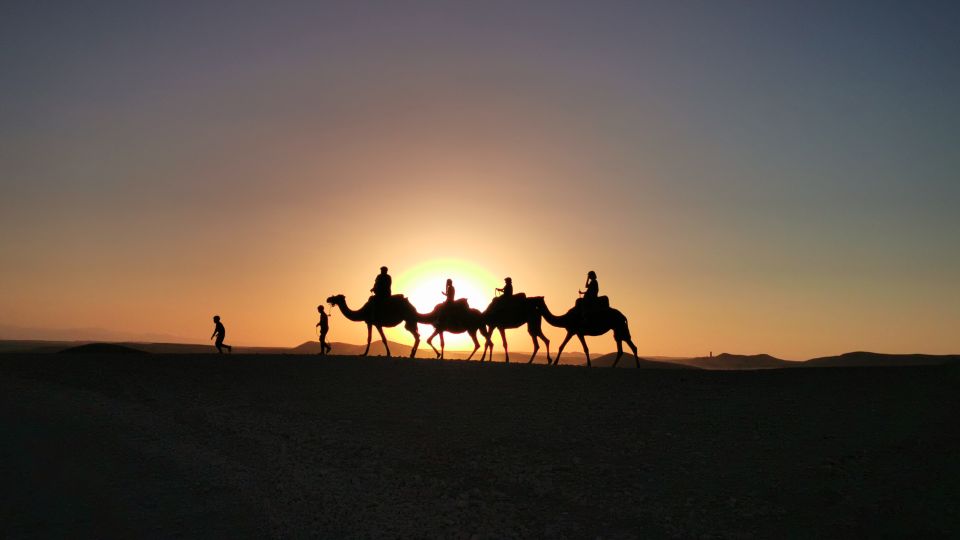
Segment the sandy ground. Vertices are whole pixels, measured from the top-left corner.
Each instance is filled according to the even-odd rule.
[[[882,536],[946,536],[960,532],[960,367],[844,368],[742,372],[596,369],[345,357],[0,355],[0,423],[5,441],[0,450],[0,533],[5,537],[378,537],[655,537],[712,538]]]

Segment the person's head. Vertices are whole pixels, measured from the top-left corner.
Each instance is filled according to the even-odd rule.
[[[452,285],[452,279],[447,278],[446,283],[448,286]]]
[[[388,272],[388,268],[385,266],[381,266],[380,269],[381,274],[385,274]]]
[[[220,321],[220,317],[219,315],[215,315],[213,318],[213,320],[215,323]]]
[[[324,307],[323,305],[319,305],[317,306],[317,310],[319,313],[323,313],[324,311]]]
[[[512,284],[512,278],[510,277],[505,277],[504,280],[505,283],[508,284]]]
[[[596,273],[592,270],[588,272],[587,277],[590,279],[596,279],[597,277]]]

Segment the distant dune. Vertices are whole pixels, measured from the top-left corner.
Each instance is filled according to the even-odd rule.
[[[149,354],[147,351],[123,345],[110,343],[91,343],[64,349],[58,352],[61,354],[74,354],[115,355],[119,354],[128,355],[140,355]]]
[[[860,351],[802,361],[788,361],[765,354],[747,355],[724,353],[711,357],[641,357],[641,367],[655,369],[687,368],[713,370],[755,370],[812,367],[875,367],[937,365],[960,362],[960,355],[889,354]],[[69,341],[16,340],[0,340],[0,354],[23,353],[37,353],[42,354],[62,352],[79,353],[136,351],[157,354],[218,354],[213,344]],[[316,355],[319,351],[319,341],[311,340],[294,347],[234,347],[234,354],[285,355]],[[359,356],[366,345],[332,342],[334,356]],[[561,359],[561,365],[585,366],[585,356],[581,351],[565,352]],[[411,346],[389,341],[391,352],[394,357],[409,357]],[[608,367],[612,364],[615,353],[595,355],[592,362],[595,367]],[[527,363],[531,351],[511,350],[511,363]],[[386,351],[381,341],[371,343],[369,356],[386,356]],[[433,352],[423,341],[417,353],[417,358],[430,359],[436,358]],[[469,355],[469,351],[448,351],[444,358],[451,360],[463,360]],[[617,367],[634,367],[633,356],[626,352]],[[504,362],[502,346],[495,342],[493,362]],[[542,347],[533,363],[542,364],[547,363],[546,350]],[[478,360],[483,350],[479,350],[472,360]],[[551,347],[551,356],[556,357],[556,347]]]
[[[834,356],[817,358],[806,361],[802,365],[806,367],[877,367],[900,366],[933,365],[940,365],[960,362],[960,355],[897,354],[888,354],[858,351],[847,353],[838,356]]]
[[[766,354],[748,355],[742,355],[725,353],[714,356],[668,360],[684,365],[713,370],[739,370],[770,369],[796,367],[801,363],[783,360]]]

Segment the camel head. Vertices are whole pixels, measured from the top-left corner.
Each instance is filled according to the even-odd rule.
[[[325,301],[332,306],[345,304],[345,297],[342,293],[328,297]]]

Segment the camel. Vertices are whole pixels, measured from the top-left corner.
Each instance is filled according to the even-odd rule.
[[[443,359],[445,347],[443,332],[458,333],[467,332],[473,340],[475,347],[466,360],[471,359],[480,346],[477,336],[478,330],[485,339],[484,353],[489,342],[489,332],[483,322],[481,311],[469,307],[466,302],[457,301],[451,303],[445,302],[438,304],[429,314],[418,314],[419,322],[433,325],[436,329],[428,338],[426,342],[434,351],[439,359]],[[440,336],[441,348],[439,352],[432,344],[432,339],[438,335]]]
[[[584,317],[578,307],[571,308],[563,315],[559,316],[552,314],[542,298],[537,298],[536,304],[544,319],[553,326],[565,329],[567,333],[558,350],[554,365],[558,364],[563,349],[574,334],[578,337],[582,345],[587,361],[587,367],[591,367],[590,353],[583,336],[601,336],[612,329],[617,346],[617,355],[611,367],[616,367],[623,353],[622,343],[625,341],[633,351],[637,368],[640,367],[637,349],[631,338],[626,317],[618,310],[608,307],[598,307],[591,311]]]
[[[328,297],[327,302],[332,306],[337,306],[346,318],[352,321],[366,323],[368,332],[366,348],[361,356],[366,356],[369,351],[371,342],[372,328],[376,326],[386,350],[387,356],[391,356],[389,346],[382,327],[393,327],[403,322],[406,329],[413,335],[414,339],[410,357],[415,357],[420,340],[417,324],[417,311],[407,298],[399,294],[386,299],[380,304],[374,305],[375,300],[371,298],[357,311],[352,310],[347,306],[344,295],[340,294]]]
[[[509,297],[503,297],[497,302],[499,306],[492,303],[483,313],[483,321],[489,328],[487,340],[481,362],[484,358],[489,347],[492,362],[493,352],[493,346],[490,338],[493,334],[494,329],[499,329],[505,353],[505,360],[509,364],[509,357],[508,346],[505,333],[506,329],[518,328],[526,323],[528,333],[531,337],[533,342],[533,352],[527,364],[532,363],[540,347],[538,338],[543,341],[547,349],[548,366],[551,361],[549,349],[549,341],[542,331],[542,318],[537,306],[537,298],[542,303],[544,297],[527,297],[522,292]]]

